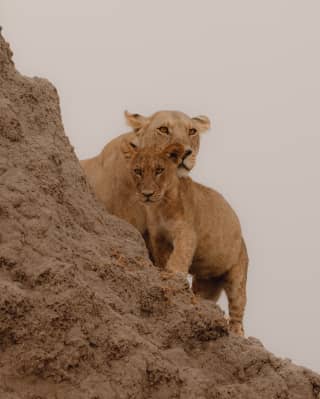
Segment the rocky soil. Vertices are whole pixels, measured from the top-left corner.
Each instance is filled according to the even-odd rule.
[[[45,79],[25,77],[15,70],[9,46],[0,34],[0,399],[131,399],[135,398],[254,399],[320,399],[320,377],[313,372],[276,357],[267,351],[258,340],[229,336],[222,312],[210,302],[194,298],[186,281],[178,278],[165,280],[149,260],[143,240],[133,227],[107,213],[96,200],[85,179],[73,149],[63,130],[57,90]]]

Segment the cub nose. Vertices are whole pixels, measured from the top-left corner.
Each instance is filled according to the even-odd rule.
[[[151,197],[154,193],[154,191],[148,190],[143,190],[142,192],[143,196],[147,198],[147,199]]]
[[[187,158],[188,156],[192,154],[192,150],[191,149],[187,149],[184,154],[183,157],[183,159]]]

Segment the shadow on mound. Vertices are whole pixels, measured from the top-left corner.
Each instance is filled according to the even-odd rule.
[[[15,70],[9,47],[0,34],[0,318],[0,399],[63,399],[174,398],[300,399],[319,398],[320,377],[310,371],[296,366],[289,361],[280,360],[265,350],[259,341],[228,336],[226,323],[220,310],[208,301],[194,301],[187,283],[179,278],[164,281],[148,259],[143,240],[133,227],[107,213],[96,201],[84,177],[72,147],[64,133],[56,89],[45,79],[24,77]]]

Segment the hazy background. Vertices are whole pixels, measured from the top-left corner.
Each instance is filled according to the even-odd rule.
[[[247,335],[259,336],[269,350],[320,371],[320,289],[319,239],[320,219],[320,159],[320,0],[245,0],[239,1],[197,0],[118,0],[98,1],[0,0],[0,20],[4,35],[11,45],[17,67],[26,75],[47,77],[56,85],[60,94],[63,119],[66,131],[80,158],[96,155],[105,143],[126,130],[123,117],[123,109],[148,115],[159,109],[177,109],[192,115],[205,114],[213,120],[213,129],[203,137],[197,166],[192,176],[197,180],[220,190],[232,204],[240,216],[251,259],[248,287],[248,303],[245,322]]]

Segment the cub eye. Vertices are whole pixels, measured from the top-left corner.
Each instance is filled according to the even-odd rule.
[[[189,135],[195,135],[197,133],[197,129],[193,128],[190,128],[189,131]]]
[[[156,167],[155,174],[158,175],[159,175],[163,173],[164,169],[165,168],[159,167],[157,169]]]
[[[157,129],[162,133],[169,134],[169,130],[168,127],[164,126],[162,126]]]
[[[137,168],[135,170],[134,168],[134,173],[138,176],[142,176],[142,169],[138,168]]]

